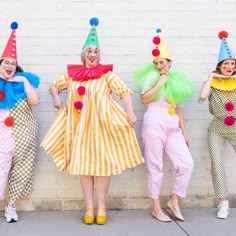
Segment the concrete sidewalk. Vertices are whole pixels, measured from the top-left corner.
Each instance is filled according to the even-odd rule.
[[[216,213],[217,209],[210,209],[203,208],[199,209],[182,209],[182,212],[185,218],[185,222],[174,221],[167,223],[160,222],[151,216],[151,210],[112,210],[107,212],[108,216],[108,221],[106,225],[86,225],[82,222],[84,211],[58,211],[36,212],[19,212],[20,222],[8,224],[3,217],[4,213],[0,211],[0,236],[55,236],[79,236],[83,235],[88,236],[165,236],[184,236],[188,235],[195,236],[232,236],[236,234],[236,208],[230,209],[230,217],[226,220],[221,220],[216,218]],[[169,214],[169,210],[164,210]]]

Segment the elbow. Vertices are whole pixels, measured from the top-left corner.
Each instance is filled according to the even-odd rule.
[[[39,95],[38,97],[30,100],[29,103],[31,106],[35,106],[39,105],[40,101]]]
[[[146,99],[141,99],[142,104],[146,105],[148,103],[144,100]]]
[[[39,103],[39,101],[37,100],[33,101],[31,101],[30,104],[32,106],[37,106]]]
[[[207,98],[209,96],[200,95],[198,101],[199,103],[203,103]]]
[[[34,102],[33,106],[35,106],[39,105],[39,100],[38,100]]]
[[[207,96],[206,95],[200,94],[199,99],[204,100],[206,100]]]
[[[34,102],[35,105],[33,106],[35,106],[39,105],[40,101],[40,97],[38,96],[37,100],[36,98]]]
[[[146,98],[142,95],[141,96],[141,100],[142,104],[146,105],[147,103],[148,105],[148,102]]]
[[[201,91],[199,95],[199,99],[204,101],[209,97],[210,93],[210,91]]]

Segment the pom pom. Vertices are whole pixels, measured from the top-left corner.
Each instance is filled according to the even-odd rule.
[[[232,116],[226,116],[224,120],[224,122],[227,126],[231,126],[235,124],[235,118]]]
[[[159,45],[161,41],[160,37],[157,36],[153,38],[153,42],[155,45]]]
[[[84,95],[85,93],[86,88],[83,86],[79,86],[77,90],[78,94],[80,95]]]
[[[0,100],[3,100],[5,97],[5,91],[3,90],[4,91],[0,91]]]
[[[18,23],[16,22],[12,22],[11,25],[11,29],[17,29],[18,27]]]
[[[172,105],[173,103],[173,101],[171,99],[167,98],[166,100],[168,104]]]
[[[161,33],[161,29],[160,28],[156,30],[157,33]]]
[[[152,50],[152,54],[155,58],[156,57],[160,55],[160,53],[159,49],[156,48]]]
[[[94,17],[90,19],[90,25],[93,26],[98,26],[99,22],[98,18]]]
[[[233,111],[234,109],[234,104],[230,102],[229,102],[225,104],[225,109],[228,111]]]
[[[83,107],[83,103],[81,101],[77,101],[74,103],[74,107],[78,110],[81,110]]]
[[[219,39],[226,38],[228,38],[228,32],[226,31],[220,31],[218,34]]]
[[[14,118],[10,116],[8,117],[4,120],[4,124],[8,127],[12,127],[14,124]]]
[[[175,113],[175,108],[172,107],[168,109],[168,111],[170,115],[174,115]]]

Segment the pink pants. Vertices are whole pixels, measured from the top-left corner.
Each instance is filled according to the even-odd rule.
[[[13,156],[14,158],[15,143],[11,133],[11,128],[5,126],[4,121],[7,116],[8,118],[8,111],[4,110],[5,111],[0,110],[0,200],[4,200],[4,194],[7,181],[12,162]]]
[[[173,193],[181,197],[186,197],[187,188],[192,175],[193,165],[193,161],[190,153],[183,136],[182,131],[179,127],[179,119],[176,114],[170,115],[167,108],[155,106],[149,106],[144,114],[142,130],[142,138],[144,150],[145,164],[147,175],[147,186],[148,196],[153,199],[158,199],[160,195],[162,185],[163,177],[163,155],[165,152],[172,162],[175,169],[175,177],[173,189]]]

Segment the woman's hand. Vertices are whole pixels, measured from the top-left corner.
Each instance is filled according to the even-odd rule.
[[[128,120],[128,121],[131,127],[134,128],[137,120],[137,118],[133,111],[129,111],[127,112]]]
[[[229,79],[233,76],[228,76],[216,73],[211,73],[209,76],[209,77],[219,79]]]
[[[55,95],[57,96],[53,96],[54,100],[54,107],[58,109],[64,108],[63,107],[63,103],[59,96],[60,95]]]
[[[8,81],[13,82],[25,82],[27,79],[23,76],[16,76],[14,77],[9,79]]]
[[[187,136],[185,134],[184,137],[186,143],[188,147],[190,146],[190,142]]]
[[[158,83],[161,87],[168,82],[168,76],[164,74],[162,75],[161,75]]]
[[[50,87],[50,91],[49,89],[51,95],[52,95],[54,102],[54,107],[58,109],[59,109],[63,108],[63,104],[60,98],[58,91],[58,89],[54,87],[52,87],[51,89]]]
[[[168,76],[164,74],[162,75],[161,75],[159,80],[157,84],[151,89],[150,90],[145,92],[146,93],[141,94],[141,100],[143,104],[147,104],[151,102],[152,102],[152,101],[156,94],[168,81]]]
[[[137,119],[133,111],[132,100],[131,101],[131,97],[128,93],[128,95],[124,96],[122,99],[125,105],[128,121],[130,125],[130,126],[134,128],[135,126],[135,122],[136,124]]]

